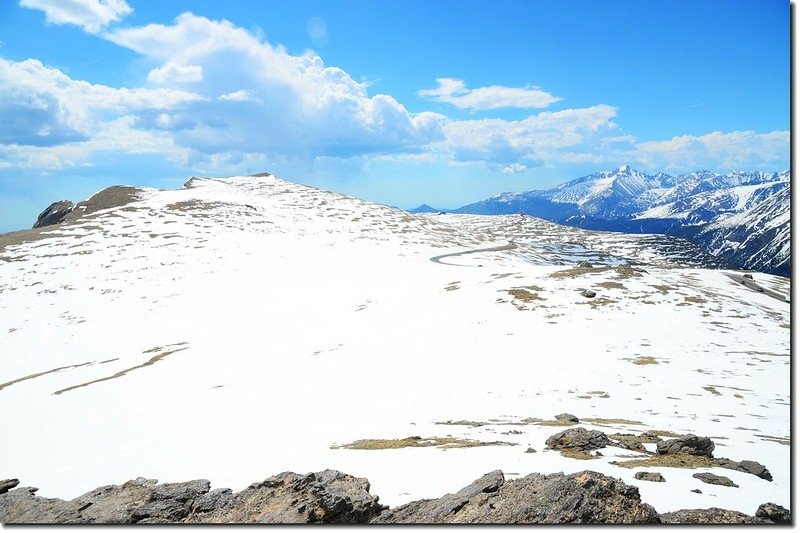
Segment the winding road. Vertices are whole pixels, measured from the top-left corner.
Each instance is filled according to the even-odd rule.
[[[442,259],[449,257],[453,257],[484,252],[504,251],[514,249],[518,246],[513,241],[509,241],[509,243],[505,245],[486,248],[476,249],[459,252],[444,254],[430,258],[431,261],[436,263],[453,266],[470,267],[479,267],[482,265],[462,265],[454,263],[443,262]]]
[[[789,303],[790,301],[786,295],[764,287],[756,283],[753,279],[745,277],[741,275],[729,273],[724,274],[736,282],[741,284],[750,289],[759,292],[783,302]]]

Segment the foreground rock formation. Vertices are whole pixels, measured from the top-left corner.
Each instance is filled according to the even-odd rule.
[[[641,501],[638,489],[614,478],[590,471],[567,475],[560,473],[547,475],[533,474],[508,482],[499,470],[488,473],[456,493],[429,500],[419,500],[391,509],[379,504],[379,497],[369,493],[369,481],[333,470],[309,474],[283,473],[251,485],[237,494],[228,489],[210,490],[209,480],[158,484],[156,480],[138,478],[121,485],[103,486],[70,501],[38,497],[36,488],[26,487],[16,488],[17,479],[0,481],[0,522],[8,524],[92,524],[225,523],[379,523],[412,524],[467,523],[553,524],[574,523],[597,524],[720,523],[753,524],[792,523],[789,511],[773,503],[762,504],[754,516],[718,508],[682,510],[659,515],[652,506]]]

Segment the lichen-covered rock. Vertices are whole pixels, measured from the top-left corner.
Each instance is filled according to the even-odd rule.
[[[760,505],[755,514],[756,517],[776,523],[781,524],[791,524],[791,514],[787,509],[777,504],[771,502]]]
[[[385,512],[372,521],[378,523],[417,524],[450,523],[562,524],[567,523],[658,523],[658,515],[650,505],[642,503],[637,488],[627,485],[621,481],[595,472],[586,471],[569,475],[560,473],[548,475],[535,474],[505,482],[501,472],[495,471],[484,476],[455,494],[450,494],[434,500],[422,500],[410,503]]]
[[[715,446],[712,440],[707,437],[699,437],[692,435],[688,435],[683,437],[668,440],[657,443],[656,453],[661,455],[668,454],[681,453],[700,456],[713,457],[713,451]]]
[[[702,509],[680,510],[659,515],[662,523],[671,524],[767,524],[772,522],[753,516],[750,516],[740,512],[716,508]]]
[[[285,473],[254,484],[239,493],[234,493],[229,489],[219,489],[209,492],[210,484],[207,480],[160,484],[155,480],[137,478],[120,486],[114,485],[101,487],[70,501],[37,497],[34,489],[21,488],[0,495],[0,522],[23,524],[66,524],[204,523],[366,523],[384,508],[378,504],[378,497],[370,494],[367,480],[350,476],[337,471],[327,470],[314,474],[304,475]]]
[[[725,476],[721,476],[710,473],[696,473],[691,476],[705,483],[715,485],[738,488],[739,486],[736,484],[729,478]]]
[[[638,480],[642,480],[654,482],[665,482],[665,479],[661,473],[657,472],[638,472],[633,476]]]
[[[607,446],[610,442],[609,437],[600,431],[594,430],[587,430],[581,427],[566,430],[553,435],[546,440],[546,445],[552,449],[577,449],[585,451],[597,449]]]
[[[186,521],[191,523],[366,523],[384,509],[378,502],[378,497],[369,493],[370,484],[366,479],[358,478],[333,470],[326,470],[321,472],[302,475],[287,472],[253,484],[237,494],[219,493],[210,493],[195,506],[195,511]]]

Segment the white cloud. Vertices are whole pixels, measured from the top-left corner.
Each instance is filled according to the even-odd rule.
[[[674,137],[670,140],[641,142],[637,146],[637,159],[652,168],[663,170],[687,170],[708,169],[721,171],[736,170],[772,170],[781,169],[788,165],[790,144],[790,135],[788,131],[775,131],[767,133],[757,133],[753,131],[738,131],[726,133],[716,131],[700,136],[685,135]]]
[[[241,102],[245,101],[254,100],[251,94],[246,90],[239,90],[233,92],[227,93],[219,96],[218,99],[228,101],[236,101]]]
[[[193,90],[213,100],[193,107],[191,111],[197,126],[175,132],[177,142],[208,154],[232,151],[279,153],[306,157],[327,156],[349,157],[362,154],[414,152],[442,137],[441,127],[444,117],[434,113],[413,114],[389,95],[367,95],[367,85],[358,82],[340,68],[325,66],[321,58],[311,53],[295,56],[226,20],[212,20],[184,12],[171,25],[151,24],[141,27],[118,29],[105,35],[110,41],[168,65],[195,65],[202,69],[202,79],[192,86]],[[235,108],[229,106],[232,101],[243,104]]]
[[[498,86],[492,86],[468,89],[463,80],[448,78],[437,78],[437,88],[417,91],[419,96],[441,102],[447,103],[462,109],[485,110],[503,108],[543,108],[562,100],[534,86],[528,86],[521,88]]]
[[[611,119],[616,116],[616,108],[602,104],[586,108],[570,109],[554,112],[544,112],[516,121],[496,119],[468,120],[451,120],[444,124],[445,140],[433,145],[434,149],[457,161],[483,161],[496,165],[500,170],[523,160],[531,164],[543,161],[557,161],[560,153],[568,149],[598,150],[602,137],[619,135],[619,128]]]
[[[502,173],[507,174],[514,174],[522,172],[526,170],[527,166],[523,164],[517,163],[512,163],[501,170]]]
[[[203,74],[202,67],[195,65],[183,65],[170,61],[161,66],[150,71],[147,77],[148,81],[161,85],[176,83],[185,83],[198,82],[203,79]]]
[[[46,22],[54,24],[72,24],[78,26],[91,33],[97,33],[108,25],[119,21],[134,11],[125,0],[20,0],[19,4],[24,7],[39,10],[45,12]]]

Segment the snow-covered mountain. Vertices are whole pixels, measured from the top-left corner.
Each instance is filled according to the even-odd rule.
[[[751,513],[765,500],[790,505],[790,347],[788,279],[765,274],[753,276],[762,293],[683,238],[596,232],[517,215],[413,214],[263,175],[222,179],[192,179],[179,191],[112,187],[77,205],[61,224],[0,236],[0,428],[0,479],[19,478],[23,485],[42,487],[39,496],[70,498],[97,487],[142,476],[168,482],[202,478],[237,491],[278,471],[311,472],[331,468],[368,478],[382,503],[393,505],[454,492],[491,470],[501,469],[509,479],[531,473],[598,471],[635,486],[659,512],[716,506]],[[657,466],[666,483],[638,480],[630,459],[654,460],[655,437],[690,433],[711,438],[718,445],[714,457],[761,462],[774,480],[704,462],[703,470],[725,475],[741,488],[708,485],[693,477],[698,469]],[[632,441],[628,449],[610,446],[584,459],[545,448],[546,439],[571,424],[552,417],[565,412],[578,416],[582,427]]]
[[[778,173],[750,172],[733,172],[724,175],[705,171],[694,172],[675,177],[662,173],[647,175],[627,165],[614,170],[596,173],[573,180],[550,190],[506,193],[454,210],[459,213],[494,214],[525,213],[566,224],[593,229],[645,233],[649,232],[670,234],[690,239],[711,253],[740,267],[788,276],[790,272],[789,261],[789,171]]]

